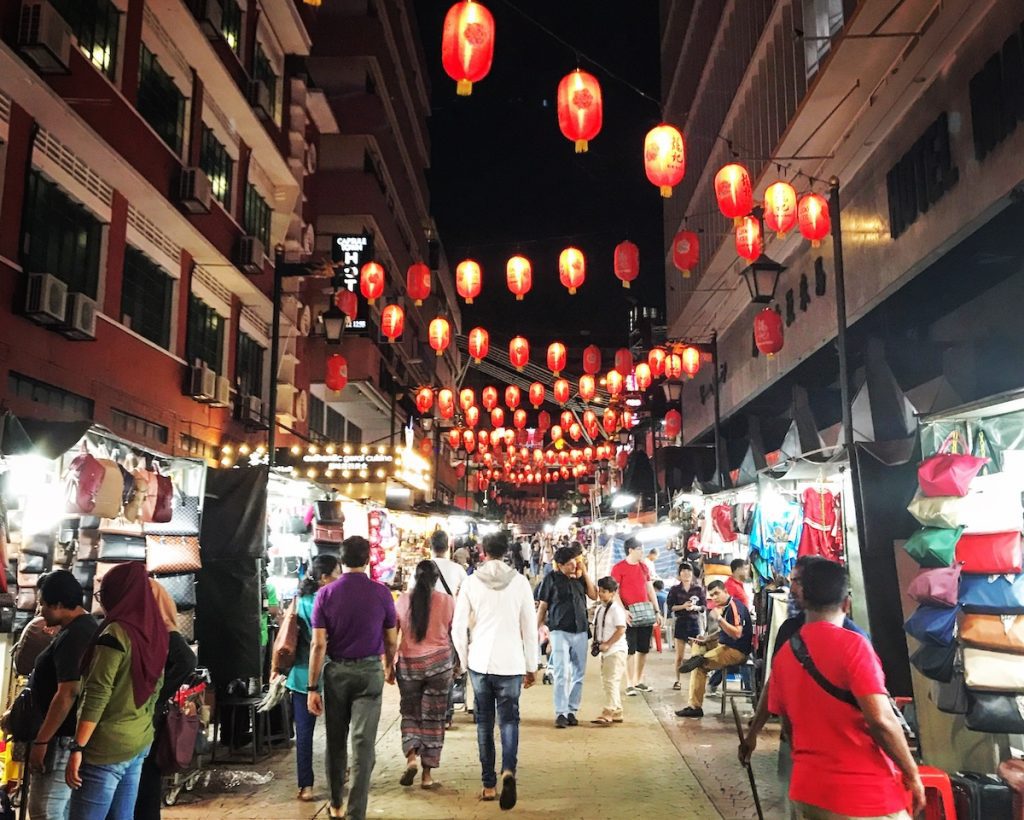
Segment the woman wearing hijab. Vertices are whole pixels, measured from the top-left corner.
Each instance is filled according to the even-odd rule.
[[[167,659],[164,669],[164,680],[158,696],[154,716],[154,737],[159,732],[168,708],[169,699],[195,670],[197,663],[196,656],[178,629],[176,614],[177,608],[167,590],[156,580],[150,579],[150,586],[162,620],[167,629],[169,641]],[[159,820],[161,813],[161,771],[156,763],[155,741],[142,765],[138,791],[134,811],[134,820]]]
[[[143,563],[129,562],[116,565],[103,578],[97,598],[106,615],[103,626],[82,663],[86,671],[81,690],[78,723],[66,770],[66,781],[73,790],[70,807],[70,820],[132,820],[142,764],[153,740],[153,715],[168,655],[168,630],[153,595]]]

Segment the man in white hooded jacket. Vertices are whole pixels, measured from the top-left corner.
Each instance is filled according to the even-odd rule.
[[[485,560],[463,585],[457,600],[452,629],[452,636],[461,667],[468,670],[472,682],[483,788],[481,799],[489,802],[498,798],[496,788],[494,726],[496,713],[502,745],[502,788],[499,806],[510,810],[517,802],[516,774],[519,727],[519,699],[522,688],[533,686],[537,664],[537,641],[535,609],[529,581],[502,561],[508,549],[507,534],[500,532],[485,537],[483,541]]]

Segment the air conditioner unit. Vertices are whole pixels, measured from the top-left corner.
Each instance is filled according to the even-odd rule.
[[[265,249],[260,239],[254,236],[242,236],[239,242],[237,257],[237,265],[243,272],[253,275],[263,273],[263,262],[265,255]]]
[[[210,180],[200,168],[194,167],[187,167],[181,172],[179,191],[179,202],[184,209],[191,213],[209,213],[212,200],[212,188]]]
[[[70,339],[79,340],[96,340],[96,318],[98,306],[96,301],[81,293],[73,292],[68,294],[66,301],[65,319],[60,328],[62,334]]]
[[[27,316],[40,324],[51,325],[62,323],[66,315],[67,287],[65,283],[49,273],[34,273],[29,275],[25,312]]]
[[[216,380],[214,396],[212,404],[219,407],[226,407],[230,405],[230,400],[231,384],[228,378],[220,375]]]
[[[21,53],[35,68],[39,73],[68,73],[71,47],[71,30],[64,20],[46,0],[30,0],[22,5],[19,23],[18,38],[18,48]]]
[[[190,5],[192,13],[202,30],[209,38],[214,39],[221,37],[222,33],[223,12],[220,0],[191,0]]]
[[[260,114],[268,119],[272,118],[272,101],[270,89],[262,80],[250,80],[248,88],[248,98],[251,105]]]
[[[239,394],[236,399],[235,406],[235,419],[250,426],[260,426],[264,424],[263,413],[263,401],[259,396],[244,394]]]
[[[217,388],[217,373],[204,365],[200,364],[191,367],[189,373],[188,394],[197,401],[210,402],[214,400]]]

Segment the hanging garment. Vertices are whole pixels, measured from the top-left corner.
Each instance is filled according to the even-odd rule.
[[[777,574],[788,576],[797,558],[797,547],[800,542],[804,523],[802,505],[797,502],[785,502],[780,504],[772,504],[767,513],[765,506],[759,505],[755,511],[750,538],[750,558],[752,566],[761,578],[769,581]]]
[[[715,531],[723,543],[729,544],[737,541],[737,535],[733,525],[733,511],[731,506],[726,504],[721,504],[714,506],[711,512],[714,531]]]
[[[841,564],[845,563],[845,559],[842,540],[842,530],[839,498],[828,490],[820,491],[810,486],[803,493],[803,511],[804,521],[797,556],[816,555]]]

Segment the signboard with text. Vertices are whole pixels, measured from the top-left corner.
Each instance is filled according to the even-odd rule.
[[[337,266],[333,285],[359,294],[360,267],[365,263],[373,260],[374,252],[373,237],[365,232],[360,234],[336,234],[332,236],[331,254],[333,263]],[[358,313],[346,331],[365,332],[368,326],[367,320],[368,306],[360,294]]]

